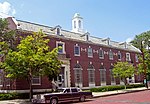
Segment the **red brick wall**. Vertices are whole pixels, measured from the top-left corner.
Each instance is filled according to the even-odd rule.
[[[106,77],[107,83],[106,81],[107,85],[111,85],[110,74],[109,68],[110,70],[111,62],[113,64],[117,62],[118,60],[118,56],[114,55],[113,60],[109,60],[109,56],[108,54],[104,54],[104,59],[99,59],[99,54],[97,53],[93,53],[93,58],[89,58],[87,54],[87,49],[90,45],[93,50],[99,50],[101,48],[105,51],[109,52],[111,48],[111,50],[115,53],[118,53],[119,50],[122,53],[122,61],[126,61],[126,52],[128,52],[124,50],[120,50],[113,48],[106,47],[94,44],[92,44],[84,42],[74,41],[67,39],[61,38],[57,38],[51,37],[50,41],[48,45],[50,45],[51,49],[55,48],[56,46],[56,41],[61,41],[65,43],[65,46],[66,56],[70,56],[71,60],[70,61],[71,79],[71,85],[74,86],[75,86],[74,77],[74,71],[73,69],[75,64],[76,64],[78,60],[80,62],[78,63],[82,66],[83,70],[83,87],[88,87],[89,85],[88,77],[88,73],[87,69],[90,62],[94,65],[95,71],[95,82],[96,86],[100,86],[100,73],[99,68],[101,64],[102,63],[103,63],[106,70],[106,74],[107,78]],[[38,85],[33,86],[33,88],[40,89],[44,89],[51,88],[51,84],[48,80],[47,78],[42,78],[42,84],[40,86]],[[24,89],[28,89],[29,87],[27,82],[23,80],[17,80],[16,83],[16,88],[14,89],[20,89],[18,90]],[[78,44],[80,47],[80,56],[74,56],[74,48],[75,44]],[[135,66],[137,63],[135,61],[135,53],[133,52],[129,52],[131,56],[131,58]],[[86,49],[86,53],[85,51],[81,51],[81,47],[82,48]],[[117,84],[119,84],[119,80],[117,78],[116,80]]]

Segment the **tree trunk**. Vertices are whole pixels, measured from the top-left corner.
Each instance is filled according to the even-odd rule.
[[[32,100],[32,91],[33,93],[32,86],[32,79],[30,77],[29,81],[29,85],[30,89],[29,95],[30,103]]]
[[[31,70],[30,68],[29,77],[29,84],[30,90],[29,95],[30,103],[32,101],[33,95],[32,97],[33,92],[32,85],[32,75]]]
[[[126,78],[123,78],[124,86],[126,90],[127,81],[126,83]]]

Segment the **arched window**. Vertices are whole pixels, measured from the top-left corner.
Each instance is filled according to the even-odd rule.
[[[76,21],[74,21],[74,28],[76,28]]]
[[[88,74],[89,84],[95,84],[95,70],[93,65],[91,63],[90,65],[89,63],[88,67],[87,71],[88,69]]]
[[[105,65],[100,65],[100,69],[99,67],[100,73],[100,77],[101,85],[106,85],[106,70],[104,66]]]
[[[74,71],[74,75],[75,81],[75,86],[81,87],[82,85],[82,68],[80,64],[75,64],[74,69],[73,67]]]
[[[110,71],[111,84],[114,85],[115,85],[115,78],[113,74],[113,71],[112,71],[114,67],[112,64],[109,69]]]
[[[59,35],[60,35],[60,28],[56,28],[56,34]]]
[[[78,21],[79,28],[81,28],[81,20]]]

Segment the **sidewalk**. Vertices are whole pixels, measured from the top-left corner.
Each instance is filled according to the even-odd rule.
[[[147,88],[143,87],[141,88],[136,88],[128,89],[118,90],[105,92],[92,92],[94,98],[98,97],[102,97],[107,96],[121,94],[128,93],[142,91],[147,90]],[[150,88],[149,87],[149,89],[150,89]]]
[[[138,88],[128,89],[118,90],[114,91],[102,92],[92,92],[94,98],[108,96],[120,94],[128,93],[142,91],[147,90],[147,88],[143,87],[142,88]],[[17,99],[13,100],[8,100],[0,101],[0,104],[33,104],[31,103],[30,103],[28,99]],[[150,88],[149,89],[150,91]]]

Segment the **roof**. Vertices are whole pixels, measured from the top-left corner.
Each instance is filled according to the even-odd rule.
[[[141,53],[141,51],[137,48],[130,44],[125,42],[121,43],[119,42],[113,41],[108,38],[105,39],[96,37],[93,36],[88,34],[89,38],[88,36],[88,42],[86,36],[87,33],[83,34],[73,32],[66,30],[61,29],[61,34],[60,36],[67,39],[72,39],[77,41],[86,42],[93,44],[99,45],[107,47],[115,48],[124,50],[131,51],[139,53]],[[41,28],[42,30],[45,34],[50,35],[56,36],[56,34],[54,28],[55,27],[51,27],[43,25],[38,24],[25,21],[17,20],[18,25],[19,24],[17,28],[18,29],[24,30],[27,31],[32,31],[36,32],[40,30]],[[109,45],[108,43],[109,41]]]

